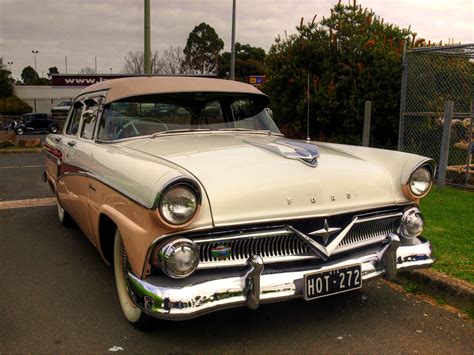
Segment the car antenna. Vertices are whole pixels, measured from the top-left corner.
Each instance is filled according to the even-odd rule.
[[[310,142],[310,126],[309,128],[310,122],[310,75],[308,72],[307,77],[307,136],[306,141],[309,142]]]

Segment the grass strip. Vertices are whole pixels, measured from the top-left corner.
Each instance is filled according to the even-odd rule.
[[[445,189],[434,188],[426,198],[422,199],[421,204],[421,208],[426,220],[425,228],[423,234],[429,239],[433,246],[434,255],[436,262],[433,267],[434,269],[467,281],[474,283],[474,242],[472,237],[474,234],[474,192],[448,187],[443,188]]]

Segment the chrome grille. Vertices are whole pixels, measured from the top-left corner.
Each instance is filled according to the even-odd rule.
[[[236,266],[244,265],[250,256],[256,254],[261,256],[265,263],[285,262],[294,260],[313,259],[318,258],[302,240],[289,228],[282,226],[276,229],[264,230],[220,236],[213,236],[202,238],[193,238],[200,249],[200,263],[198,268],[206,268]],[[334,254],[382,241],[391,232],[395,232],[398,228],[402,213],[389,214],[359,218],[335,250]],[[229,248],[229,254],[224,260],[220,260],[212,251],[219,246]]]
[[[262,232],[241,234],[214,239],[196,239],[195,242],[200,248],[200,266],[210,263],[233,264],[243,265],[250,256],[255,254],[259,255],[266,261],[271,260],[275,262],[293,256],[304,256],[306,253],[310,258],[310,251],[306,244],[296,237],[293,232],[285,229],[280,229]],[[217,256],[212,255],[212,249],[222,245],[230,248],[230,254],[226,260],[219,260]]]
[[[341,241],[336,250],[342,251],[350,249],[354,247],[358,247],[369,244],[375,243],[384,239],[391,232],[395,232],[399,226],[401,214],[395,214],[393,215],[376,217],[366,221],[362,220],[361,222],[355,224],[349,232],[347,236]]]

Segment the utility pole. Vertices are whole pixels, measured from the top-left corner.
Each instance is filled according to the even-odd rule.
[[[67,75],[68,71],[68,67],[67,56],[65,56],[65,72]]]
[[[32,50],[32,53],[34,54],[34,58],[35,72],[38,79],[37,68],[37,64],[36,55],[40,52],[37,50]]]
[[[144,74],[151,74],[151,46],[150,23],[150,0],[144,0]]]
[[[231,54],[230,73],[230,80],[235,80],[235,32],[236,12],[236,0],[233,0],[232,19],[232,25],[231,46]]]
[[[95,74],[97,74],[97,56],[95,56]]]

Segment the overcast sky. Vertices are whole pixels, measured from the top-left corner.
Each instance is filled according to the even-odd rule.
[[[110,67],[115,73],[123,69],[123,58],[127,51],[143,50],[143,0],[0,0],[0,55],[5,62],[12,61],[14,77],[18,77],[22,69],[28,65],[34,66],[34,56],[31,50],[37,50],[37,71],[46,75],[49,66],[57,66],[60,72],[65,71],[65,55],[68,59],[68,73],[78,73],[84,66],[94,67],[94,57],[97,56],[99,73],[108,73]],[[435,41],[447,42],[453,37],[455,42],[474,43],[474,0],[419,0],[415,1],[401,0],[357,0],[362,6],[371,8],[386,21],[405,27],[410,26],[421,37]],[[198,23],[205,22],[214,28],[225,43],[225,49],[229,51],[231,36],[231,18],[232,0],[151,0],[152,50],[163,51],[171,45],[184,47],[189,33]],[[236,41],[261,47],[268,50],[278,34],[293,33],[302,16],[309,21],[316,13],[319,19],[327,15],[337,0],[237,0],[237,24]]]

